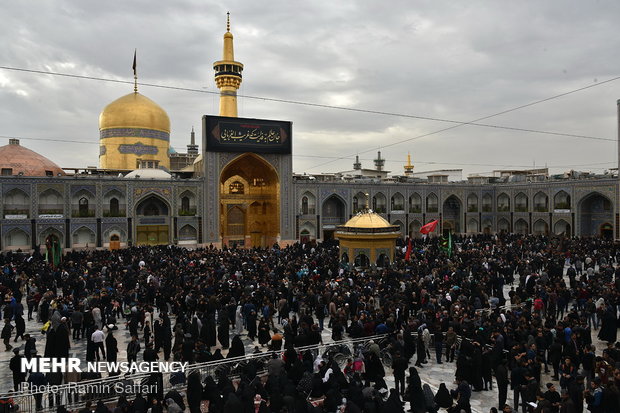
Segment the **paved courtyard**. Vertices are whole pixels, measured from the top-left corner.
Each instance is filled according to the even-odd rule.
[[[423,383],[428,383],[435,392],[441,383],[446,383],[448,389],[455,388],[454,381],[454,376],[456,368],[456,363],[445,363],[438,365],[433,356],[426,365],[418,370]],[[497,405],[497,389],[494,383],[492,391],[473,392],[471,403],[474,412],[487,413],[490,408]],[[12,351],[1,351],[0,356],[0,392],[4,393],[12,389],[12,378],[9,366],[9,360],[13,355]],[[126,361],[126,352],[127,344],[130,340],[129,332],[124,325],[118,324],[119,329],[113,333],[118,341],[118,361]],[[26,332],[37,339],[37,351],[42,355],[45,348],[45,335],[40,332],[41,324],[35,321],[26,321]],[[73,357],[83,357],[86,353],[86,339],[72,342],[72,347],[69,354]],[[252,353],[257,343],[250,340],[247,336],[243,335],[243,340],[246,347],[246,354]],[[605,347],[596,337],[596,332],[592,332],[593,342],[599,352]],[[390,370],[386,368],[386,381],[389,387],[394,387],[394,381]],[[325,343],[331,342],[331,332],[330,328],[325,328],[322,335]],[[551,381],[550,375],[543,373],[542,386]],[[23,349],[23,341],[20,340],[16,343],[12,343],[13,347],[21,346]],[[512,405],[512,391],[508,391],[508,403]],[[505,286],[505,296],[507,297],[511,286]],[[414,365],[415,355],[411,361],[410,366]],[[137,360],[141,361],[142,351]],[[226,355],[227,350],[223,350],[222,354]],[[159,354],[163,360],[163,352]],[[231,337],[234,335],[231,329]]]

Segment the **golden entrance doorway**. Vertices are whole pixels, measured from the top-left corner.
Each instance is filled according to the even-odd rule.
[[[276,171],[266,160],[256,154],[246,153],[231,161],[222,171],[220,178],[220,225],[223,244],[231,246],[235,244],[247,247],[268,247],[277,242],[280,230],[279,225],[279,202],[280,192],[279,179]]]
[[[164,245],[169,243],[169,225],[137,225],[137,241],[138,245]]]

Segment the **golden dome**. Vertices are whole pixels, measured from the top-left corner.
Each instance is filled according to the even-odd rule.
[[[170,132],[170,121],[166,112],[152,100],[136,92],[124,96],[114,101],[106,106],[101,113],[99,119],[99,126],[100,130],[115,128],[139,128]]]
[[[343,227],[350,228],[370,228],[374,229],[379,228],[391,228],[395,227],[378,214],[369,211],[367,212],[359,213],[353,217],[343,225]]]

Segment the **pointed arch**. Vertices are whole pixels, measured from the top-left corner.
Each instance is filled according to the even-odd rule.
[[[243,153],[229,161],[222,169],[219,177],[220,189],[219,193],[221,234],[223,243],[230,245],[228,241],[239,244],[243,239],[243,245],[249,246],[265,247],[276,243],[280,234],[280,179],[279,174],[275,167],[263,157],[254,153]],[[260,230],[252,233],[248,232],[250,227],[249,223],[260,222]],[[259,202],[261,206],[260,213],[248,207],[255,202]],[[240,187],[236,182],[243,184],[243,193],[240,192]],[[241,216],[246,224],[241,226]],[[248,237],[251,239],[251,243],[247,243]]]
[[[533,200],[533,208],[535,212],[548,212],[549,210],[549,199],[548,195],[544,192],[543,191],[539,191],[534,195]]]
[[[317,238],[317,234],[316,227],[313,222],[307,221],[301,225],[300,230],[300,242],[304,243],[308,242]]]
[[[554,224],[554,228],[553,231],[555,235],[562,235],[567,237],[571,237],[572,236],[571,231],[571,226],[566,220],[562,219],[560,219]]]
[[[399,226],[399,231],[401,235],[402,236],[404,237],[406,233],[405,228],[405,226],[403,222],[399,220],[397,220],[393,222],[392,225],[396,225]]]
[[[198,234],[197,230],[194,226],[189,224],[184,224],[179,230],[179,232],[178,239],[181,244],[184,241],[196,241],[197,239],[197,234]]]
[[[519,192],[515,197],[515,212],[527,212],[528,210],[528,199],[527,195],[523,192]]]
[[[126,197],[119,189],[114,188],[105,192],[103,199],[103,217],[126,217]]]
[[[442,210],[443,212],[443,230],[448,229],[456,233],[459,233],[463,231],[462,215],[462,203],[460,199],[456,195],[452,194],[444,201]]]
[[[377,192],[372,198],[372,205],[371,207],[375,213],[386,213],[387,211],[387,200],[385,195],[381,192]]]
[[[429,213],[437,213],[439,208],[438,199],[437,195],[436,194],[431,192],[427,195],[426,200],[426,212]]]
[[[505,193],[501,193],[497,198],[497,211],[500,212],[506,212],[510,211],[510,197]]]
[[[562,190],[559,190],[554,196],[554,210],[570,210],[571,208],[571,197],[566,191]]]
[[[196,195],[193,191],[189,190],[184,190],[179,196],[179,210],[178,212],[180,216],[195,216],[197,211],[196,200]]]
[[[508,220],[504,218],[502,218],[498,220],[497,228],[498,232],[502,232],[506,233],[510,231],[510,224]]]
[[[114,239],[123,243],[127,242],[126,230],[118,226],[113,226],[106,229],[103,233],[103,241],[104,247],[109,246],[109,242],[115,238],[119,239]]]
[[[54,236],[59,241],[59,245],[64,246],[64,237],[61,231],[56,228],[52,227],[48,227],[43,229],[43,230],[39,232],[38,244],[44,247],[45,246],[46,238],[49,236]]]
[[[467,212],[478,212],[478,197],[475,193],[470,193],[467,198]]]
[[[141,216],[169,216],[170,206],[169,201],[155,193],[151,193],[140,198],[136,203],[136,215]]]
[[[529,234],[529,226],[527,222],[523,219],[519,219],[515,222],[514,227],[514,232],[518,234],[525,235]]]
[[[391,196],[391,206],[390,210],[393,211],[403,211],[405,210],[405,206],[404,197],[400,192],[397,192]]]
[[[24,216],[29,219],[30,215],[30,196],[24,191],[18,188],[13,188],[4,194],[3,199],[3,208],[5,216],[7,215]]]
[[[413,220],[409,225],[409,237],[414,238],[419,238],[423,235],[420,232],[420,228],[423,226],[419,220]]]
[[[484,219],[482,222],[482,232],[487,235],[491,234],[492,232],[493,223],[491,219]]]
[[[613,203],[610,198],[598,191],[592,191],[581,198],[577,204],[577,215],[579,218],[579,225],[576,234],[583,236],[613,236],[614,209]],[[605,226],[604,233],[601,229],[604,224]]]
[[[358,192],[353,198],[352,202],[353,204],[352,206],[353,214],[355,214],[361,211],[365,208],[366,204],[366,198],[367,198],[366,194],[362,192]]]
[[[482,196],[482,212],[491,212],[493,208],[493,197],[489,194],[487,193]]]
[[[49,188],[41,193],[39,196],[38,213],[41,214],[64,214],[64,199],[62,194],[56,190]]]
[[[466,232],[469,234],[473,234],[478,233],[478,220],[473,218],[469,218],[467,222]]]
[[[549,225],[547,221],[540,219],[536,221],[535,221],[533,225],[533,234],[536,235],[548,235],[549,233]]]
[[[11,249],[21,248],[24,249],[29,249],[31,245],[30,244],[30,235],[25,231],[19,228],[13,228],[6,233],[5,238],[5,245]]]
[[[360,252],[356,257],[355,260],[355,266],[358,267],[365,268],[369,267],[370,263],[370,261],[369,257],[365,254]]]
[[[72,237],[72,243],[74,247],[85,247],[87,246],[92,247],[96,247],[96,236],[93,230],[85,226],[81,226],[74,231],[73,230]]]
[[[81,189],[74,194],[73,194],[71,199],[72,207],[72,217],[95,217],[95,198],[94,194],[90,191],[86,189]]]
[[[422,211],[422,198],[419,193],[415,192],[409,196],[409,212],[412,213],[421,213]]]
[[[312,192],[307,191],[302,194],[300,205],[301,215],[316,215],[316,198]]]

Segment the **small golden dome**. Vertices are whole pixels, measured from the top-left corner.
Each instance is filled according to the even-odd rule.
[[[124,96],[114,101],[106,106],[101,113],[99,119],[99,130],[114,128],[142,128],[170,132],[170,121],[166,112],[152,100],[136,92]]]
[[[356,215],[346,222],[342,227],[351,228],[390,228],[395,227],[389,223],[389,222],[379,215],[373,212],[364,212]]]

